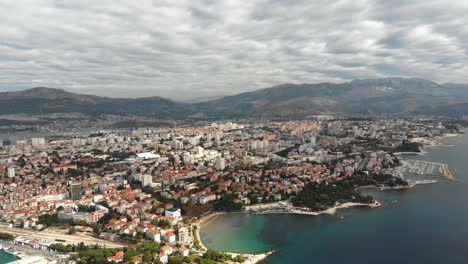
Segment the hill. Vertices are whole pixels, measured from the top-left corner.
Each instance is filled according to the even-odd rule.
[[[433,115],[460,116],[468,114],[468,85],[460,84],[439,84],[424,79],[385,78],[377,79],[358,80],[342,83],[292,84],[288,83],[272,87],[225,97],[207,102],[189,103],[176,102],[162,97],[128,98],[114,98],[77,94],[58,89],[40,87],[21,91],[0,93],[0,114],[29,114],[78,113],[90,116],[97,116],[103,114],[109,114],[136,115],[162,119],[264,117],[304,118],[315,114],[335,114],[356,116],[373,115]]]
[[[422,79],[385,78],[378,79],[357,80],[340,84],[330,83],[306,84],[284,84],[273,87],[226,97],[213,101],[197,105],[205,113],[216,113],[222,116],[241,116],[286,117],[290,116],[301,117],[316,114],[368,115],[383,114],[404,115],[413,114],[458,115],[468,112],[468,108],[464,108],[464,104],[468,104],[468,85],[440,84]],[[447,105],[451,110],[444,109]]]
[[[80,113],[90,116],[94,116],[104,114],[129,114],[153,117],[158,118],[178,119],[185,118],[191,111],[192,105],[177,103],[171,100],[160,97],[149,97],[133,99],[125,98],[115,98],[103,97],[73,93],[58,89],[39,87],[22,91],[14,92],[6,92],[0,93],[0,114],[41,114],[64,113]]]

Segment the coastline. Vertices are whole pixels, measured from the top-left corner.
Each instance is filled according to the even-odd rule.
[[[340,209],[356,207],[364,207],[375,208],[383,206],[377,201],[371,204],[357,203],[349,202],[337,205],[328,209],[316,212],[304,210],[303,208],[294,207],[287,201],[285,201],[267,204],[260,204],[246,207],[242,212],[222,212],[212,213],[198,219],[194,223],[197,227],[197,236],[200,243],[205,250],[208,248],[201,241],[200,231],[201,227],[205,226],[215,220],[218,216],[235,213],[264,215],[273,214],[282,214],[311,215],[316,216],[324,214],[336,214],[337,210]],[[397,152],[393,154],[400,156],[409,155],[424,155],[430,153],[422,149],[426,147],[445,146],[439,140],[444,138],[459,137],[464,135],[466,133],[448,133],[441,136],[422,142],[423,146],[420,150],[420,152]],[[392,190],[409,189],[413,188],[417,185],[433,184],[438,182],[438,180],[427,180],[419,182],[413,182],[406,186],[384,187],[374,186],[372,185],[359,187],[355,190],[369,189]],[[249,256],[243,263],[248,264],[258,263],[262,261],[275,251],[269,251],[271,252],[260,254],[248,254],[225,252],[224,253],[235,255]],[[420,161],[422,162],[440,165],[443,171],[442,176],[426,176],[431,177],[446,179],[453,181],[457,181],[451,173],[447,164],[427,161]]]
[[[381,207],[381,205],[378,201],[374,201],[376,202],[368,204],[364,203],[361,203],[349,202],[337,205],[333,207],[320,211],[309,211],[303,210],[300,208],[293,208],[288,210],[282,211],[275,210],[273,209],[265,210],[258,212],[248,212],[250,211],[243,212],[245,213],[262,215],[271,214],[290,214],[309,215],[316,216],[324,214],[335,214],[337,210],[338,209],[342,209],[354,207],[363,207],[376,208]]]
[[[192,224],[195,229],[194,236],[198,241],[200,246],[199,253],[203,253],[209,249],[204,245],[200,235],[200,230],[203,225],[205,225],[213,220],[218,216],[228,214],[227,212],[217,212],[217,213],[207,215],[207,216],[203,217],[198,220],[193,224]],[[241,255],[245,260],[241,264],[255,264],[259,263],[264,260],[269,256],[275,252],[271,251],[265,253],[255,254],[236,253],[230,252],[222,252],[230,255],[234,257]],[[238,213],[243,213],[242,211]],[[230,263],[232,262],[227,262]]]
[[[273,211],[275,210],[260,212],[250,212],[246,210],[239,212],[218,212],[206,215],[195,221],[192,225],[195,229],[193,233],[195,237],[199,242],[200,248],[201,246],[200,253],[201,253],[209,249],[203,242],[201,238],[200,231],[203,226],[213,221],[218,217],[222,215],[231,214],[259,214],[257,215],[266,214],[286,214],[309,215],[316,216],[324,214],[336,214],[337,209],[342,209],[356,207],[364,207],[375,208],[383,206],[377,201],[374,201],[376,202],[370,204],[349,202],[337,205],[328,209],[317,212],[308,211],[302,210],[298,208],[286,211]],[[258,254],[250,254],[227,252],[222,251],[235,257],[235,256],[239,255],[243,256],[246,260],[241,264],[256,264],[261,262],[269,256],[274,253],[274,251]]]
[[[425,176],[427,177],[432,178],[440,178],[456,182],[458,182],[458,181],[453,175],[450,170],[448,166],[448,164],[444,163],[436,162],[421,160],[406,160],[404,161],[412,162],[416,162],[430,164],[437,165],[441,167],[443,172],[442,171],[442,175],[438,176],[440,175]]]
[[[270,252],[259,254],[245,254],[241,253],[223,252],[230,255],[234,257],[238,256],[236,255],[240,255],[246,260],[241,264],[256,264],[261,262],[267,258],[269,256],[275,252],[273,251],[268,251]]]

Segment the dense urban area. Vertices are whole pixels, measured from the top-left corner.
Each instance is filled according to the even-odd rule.
[[[199,229],[204,220],[217,212],[286,213],[319,214],[344,205],[376,207],[380,205],[372,197],[361,195],[358,189],[371,186],[381,188],[409,188],[416,184],[432,180],[410,179],[409,174],[440,176],[451,179],[449,170],[441,164],[428,164],[416,161],[404,162],[398,157],[401,152],[420,152],[423,145],[435,144],[438,137],[459,133],[464,124],[454,120],[418,118],[400,119],[340,119],[324,115],[309,120],[280,122],[274,121],[256,122],[244,121],[183,125],[177,127],[98,130],[86,135],[65,134],[59,137],[36,137],[24,139],[15,136],[0,142],[0,246],[8,252],[17,253],[23,259],[30,259],[30,263],[201,263],[254,263],[264,256],[220,252],[206,249],[200,240]]]

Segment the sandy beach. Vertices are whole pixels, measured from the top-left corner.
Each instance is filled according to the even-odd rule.
[[[221,215],[226,214],[226,212],[214,212],[216,213],[211,213],[208,215],[204,216],[201,218],[192,223],[193,225],[200,226],[200,227],[207,224],[212,221],[217,217]]]
[[[191,225],[193,225],[195,229],[195,230],[194,234],[198,240],[201,247],[200,251],[205,251],[209,249],[204,245],[200,235],[200,231],[201,227],[209,223],[221,215],[228,214],[225,212],[218,212],[206,216],[199,219]],[[262,261],[274,252],[275,251],[270,251],[270,252],[259,254],[245,254],[241,253],[223,252],[231,255],[234,257],[238,256],[236,255],[240,255],[246,260],[241,264],[254,264],[258,263]]]

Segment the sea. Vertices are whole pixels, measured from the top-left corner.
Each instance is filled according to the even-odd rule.
[[[216,218],[201,229],[201,239],[208,248],[229,252],[260,253],[275,251],[261,264],[283,264],[287,263],[302,264],[375,264],[415,263],[430,264],[468,264],[468,135],[460,137],[445,138],[440,141],[444,145],[424,148],[428,153],[424,155],[404,155],[404,159],[416,159],[447,163],[452,173],[459,181],[454,182],[441,179],[438,183],[422,185],[406,190],[392,190],[382,191],[374,189],[362,190],[366,194],[370,194],[384,206],[378,208],[359,208],[339,209],[336,215],[309,216],[305,215],[270,215],[226,214]]]
[[[18,140],[24,140],[24,139],[28,140],[35,137],[39,137],[50,138],[51,136],[55,136],[63,134],[70,136],[83,136],[88,135],[97,131],[99,131],[95,129],[79,129],[81,130],[68,131],[54,132],[54,133],[46,131],[39,131],[41,132],[33,131],[22,131],[18,132],[4,133],[5,132],[0,133],[0,140],[9,140],[15,142]]]
[[[0,249],[0,264],[5,264],[14,261],[18,260],[19,259],[15,256],[11,254],[7,253],[4,251]]]

